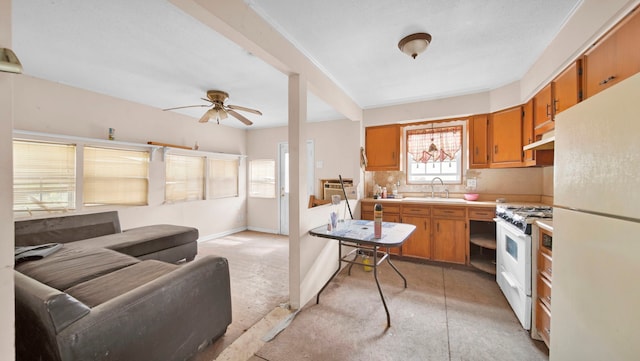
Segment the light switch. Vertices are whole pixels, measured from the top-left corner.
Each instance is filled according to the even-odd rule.
[[[321,161],[316,161],[316,168],[319,169],[323,168],[323,161],[319,160]]]

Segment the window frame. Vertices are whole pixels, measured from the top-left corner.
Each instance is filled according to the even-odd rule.
[[[404,161],[406,177],[406,183],[409,185],[421,185],[430,184],[437,177],[441,178],[444,184],[458,185],[463,183],[464,173],[466,167],[465,162],[466,158],[465,153],[467,147],[465,143],[466,125],[466,119],[458,119],[450,121],[437,121],[421,123],[422,124],[404,127],[403,132],[403,153],[405,157]],[[437,131],[444,128],[456,127],[460,129],[460,148],[456,154],[457,169],[452,180],[450,173],[446,174],[439,173],[430,175],[425,174],[426,179],[422,180],[416,180],[411,178],[411,166],[416,164],[412,161],[413,157],[409,152],[409,132],[412,130],[429,130],[433,129]],[[435,163],[430,160],[426,163],[422,163],[427,167]],[[441,167],[449,161],[445,160],[443,161],[437,161]]]
[[[14,215],[27,213],[31,216],[34,212],[39,213],[64,212],[77,210],[78,198],[78,172],[77,168],[78,158],[78,145],[70,143],[29,139],[14,138],[12,141],[13,157],[12,173],[13,181],[13,201],[12,207]],[[48,198],[44,195],[54,193],[51,191],[39,191],[39,197],[41,205],[37,208],[30,209],[28,205],[38,205],[38,202],[23,202],[24,209],[16,208],[16,200],[23,197],[16,196],[17,188],[21,188],[18,184],[23,182],[16,182],[18,172],[16,170],[17,159],[16,158],[16,143],[66,148],[67,153],[67,157],[71,155],[73,160],[67,160],[69,167],[68,166],[66,174],[59,174],[59,178],[68,178],[72,180],[66,183],[68,188],[66,191],[67,197],[66,205],[45,208],[47,201],[42,201],[43,197]],[[48,178],[47,183],[52,184],[52,178]],[[53,154],[50,151],[46,153]],[[23,193],[26,191],[19,191]]]

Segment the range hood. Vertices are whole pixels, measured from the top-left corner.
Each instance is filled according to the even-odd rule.
[[[554,150],[555,136],[554,131],[550,131],[542,135],[542,139],[533,143],[527,145],[523,147],[523,151],[532,150]]]

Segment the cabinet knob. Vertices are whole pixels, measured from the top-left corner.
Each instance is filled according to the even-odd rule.
[[[498,152],[498,145],[495,145],[494,148],[494,154],[497,154]]]
[[[550,117],[551,113],[550,115],[550,111],[551,105],[550,104],[546,104],[546,116],[549,117]]]

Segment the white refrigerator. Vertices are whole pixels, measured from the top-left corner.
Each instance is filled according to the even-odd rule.
[[[557,115],[555,129],[553,264],[550,361],[578,360],[640,360],[640,73],[614,86]]]

